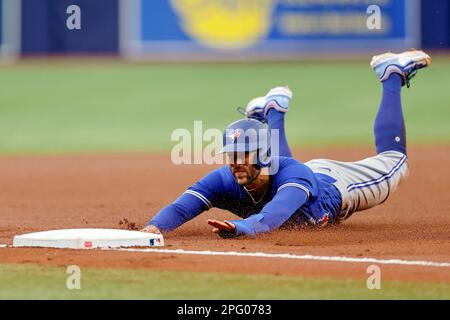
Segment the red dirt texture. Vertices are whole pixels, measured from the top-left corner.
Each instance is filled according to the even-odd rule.
[[[135,229],[143,227],[158,210],[175,199],[191,184],[215,167],[204,165],[173,166],[169,155],[119,154],[106,155],[0,156],[0,244],[11,244],[14,235],[32,232],[64,228],[110,228]],[[224,240],[217,237],[206,223],[207,219],[227,219],[236,218],[230,213],[216,209],[204,213],[173,232],[165,234],[166,249],[177,249],[303,254],[365,258],[421,260],[450,263],[450,201],[449,192],[450,170],[449,166],[450,146],[413,147],[409,150],[410,176],[390,198],[387,202],[375,208],[355,214],[342,224],[321,230],[280,230],[258,236]],[[208,256],[131,252],[107,251],[73,250],[26,248],[0,248],[0,263],[34,263],[44,265],[64,266],[72,264],[102,268],[139,268],[161,270],[211,271],[235,273],[367,278],[366,269],[369,263],[310,261],[273,258]],[[382,265],[384,279],[450,283],[450,268],[420,266]],[[300,150],[294,156],[304,162],[314,158],[328,158],[345,161],[353,161],[372,155],[373,150],[346,147],[342,148]]]

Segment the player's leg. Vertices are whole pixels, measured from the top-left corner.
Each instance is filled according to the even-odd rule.
[[[362,210],[370,208],[383,202],[389,197],[409,174],[406,143],[406,133],[402,109],[401,94],[402,86],[410,86],[410,81],[416,74],[418,70],[431,65],[431,58],[421,50],[411,50],[400,54],[388,53],[373,57],[371,65],[382,83],[383,91],[381,101],[374,125],[374,132],[377,155],[354,163],[353,170],[348,171],[349,177],[353,180],[351,184],[347,185],[347,189],[358,203],[357,210]]]
[[[401,88],[405,85],[410,86],[410,81],[415,75],[419,69],[426,67],[431,64],[431,58],[422,51],[412,50],[400,54],[388,53],[376,56],[372,58],[371,67],[374,69],[382,83],[383,89],[382,99],[375,122],[374,129],[376,149],[378,154],[387,151],[397,151],[406,154],[406,134],[402,109],[401,96]]]
[[[408,165],[406,153],[406,139],[401,100],[401,87],[407,84],[419,69],[426,67],[431,64],[431,58],[421,51],[411,51],[400,54],[389,53],[374,57],[371,64],[378,75],[383,87],[383,96],[375,122],[374,129],[377,152],[376,156],[353,162],[342,162],[324,159],[314,160],[306,163],[315,172],[321,173],[332,176],[336,181],[335,185],[341,193],[343,202],[341,215],[337,218],[338,220],[347,218],[354,212],[371,208],[384,202],[393,193],[408,174]]]
[[[397,151],[406,154],[406,134],[402,106],[401,97],[402,79],[399,74],[394,73],[389,78],[382,82],[383,91],[381,101],[374,125],[374,131],[376,150],[378,154],[388,151]]]
[[[279,156],[292,157],[292,153],[289,147],[286,136],[285,127],[285,115],[288,110],[290,101],[292,98],[292,93],[288,87],[276,87],[269,91],[266,96],[253,99],[250,101],[245,110],[246,111],[240,111],[249,118],[255,119],[262,122],[267,123],[272,135],[272,150],[276,150]]]
[[[272,135],[272,139],[271,143],[272,147],[272,151],[278,149],[278,155],[286,157],[292,157],[292,153],[289,147],[286,136],[285,127],[285,113],[280,112],[274,109],[269,110],[267,117],[269,129]],[[275,143],[276,145],[277,148],[275,148]],[[277,135],[274,133],[278,133]]]

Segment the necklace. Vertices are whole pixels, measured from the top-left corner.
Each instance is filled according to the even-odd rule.
[[[248,189],[245,187],[243,187],[247,189],[246,190],[250,192],[253,191],[257,190],[263,186],[265,186],[268,182],[269,181],[265,182],[262,184],[252,189]]]
[[[253,191],[258,189],[266,185],[269,181],[265,182],[267,183],[261,184],[261,185],[257,187],[252,189],[247,189],[244,185],[244,188],[245,190],[252,200],[254,204],[259,204],[264,198],[266,194],[268,189],[265,190],[261,197],[258,201],[255,201],[254,197],[251,195],[250,191]]]

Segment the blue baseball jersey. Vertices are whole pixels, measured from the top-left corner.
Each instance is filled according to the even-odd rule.
[[[282,227],[296,225],[315,225],[320,226],[332,221],[340,211],[342,202],[340,192],[332,183],[336,181],[331,177],[323,174],[315,173],[307,166],[295,159],[286,157],[278,157],[278,169],[276,173],[270,176],[270,185],[263,198],[255,201],[245,188],[239,185],[236,181],[229,166],[224,166],[214,170],[189,188],[174,202],[160,211],[148,224],[156,226],[162,231],[168,231],[172,230],[201,213],[213,207],[228,210],[243,219],[230,220],[236,227],[237,235],[253,235]]]

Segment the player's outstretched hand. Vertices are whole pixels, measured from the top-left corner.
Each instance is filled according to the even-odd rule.
[[[155,226],[151,225],[145,227],[141,230],[139,231],[144,232],[157,234],[161,234],[160,230]]]
[[[212,229],[213,232],[218,234],[223,238],[229,238],[236,237],[236,228],[234,224],[230,222],[225,220],[226,221],[213,220],[209,219],[208,218],[207,223],[215,228]]]

